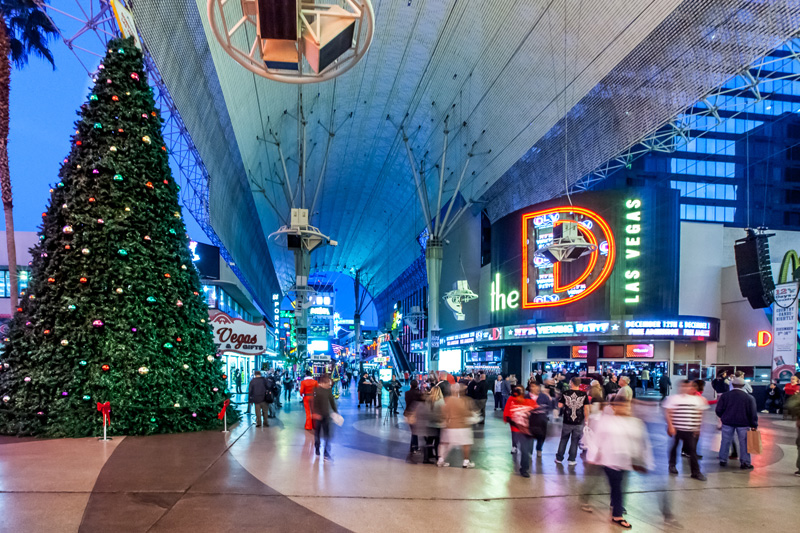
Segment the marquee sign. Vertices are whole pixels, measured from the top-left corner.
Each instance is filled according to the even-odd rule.
[[[219,351],[224,351],[247,355],[258,355],[264,353],[267,347],[267,327],[264,322],[258,323],[249,322],[238,318],[233,318],[223,312],[211,310],[210,315],[210,322],[212,326],[215,345]]]
[[[561,306],[584,298],[601,286],[608,278],[614,266],[616,247],[613,234],[607,221],[590,209],[573,206],[561,206],[531,212],[522,216],[522,288],[521,306],[526,309]],[[577,224],[580,233],[588,243],[595,245],[595,249],[586,256],[569,263],[556,262],[552,264],[542,257],[534,255],[535,251],[552,243],[554,227],[563,224]]]

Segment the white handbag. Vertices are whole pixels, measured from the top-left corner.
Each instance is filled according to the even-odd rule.
[[[342,426],[344,421],[343,417],[338,413],[334,412],[330,415],[332,420],[337,426]]]

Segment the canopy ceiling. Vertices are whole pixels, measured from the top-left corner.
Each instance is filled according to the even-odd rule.
[[[755,20],[736,20],[759,10],[778,10],[786,22],[770,23],[769,38],[749,34],[725,36],[747,42],[738,52],[718,55],[719,62],[731,62],[731,72],[768,50],[796,23],[796,12],[780,3],[713,1],[637,0],[595,2],[572,0],[565,1],[471,0],[375,0],[376,36],[367,56],[352,70],[333,81],[300,88],[257,77],[229,58],[211,35],[206,14],[206,0],[137,0],[133,6],[135,19],[210,174],[210,217],[215,229],[253,285],[266,290],[264,271],[272,260],[283,288],[291,285],[293,257],[271,241],[267,252],[263,239],[283,223],[268,202],[278,205],[284,218],[289,210],[278,182],[282,173],[276,147],[264,141],[277,134],[288,159],[289,176],[297,177],[297,102],[300,89],[309,121],[308,196],[312,195],[322,164],[332,114],[335,132],[320,197],[311,222],[340,243],[312,253],[313,270],[363,269],[371,292],[377,295],[421,253],[415,238],[424,226],[409,165],[398,126],[405,123],[416,155],[425,158],[429,194],[436,199],[436,166],[441,156],[445,116],[449,116],[450,134],[444,199],[450,198],[468,147],[476,141],[474,158],[462,190],[463,197],[488,207],[493,218],[541,194],[552,196],[585,173],[644,134],[708,90],[720,72],[689,84],[659,84],[657,93],[634,94],[630,89],[666,73],[675,81],[692,65],[692,55],[674,53],[696,45],[686,35],[702,35],[731,20],[760,31]],[[647,104],[647,117],[625,125],[605,120],[593,104],[624,101]],[[568,144],[570,157],[581,161],[563,171],[564,149]],[[578,125],[569,133],[573,123],[558,123],[570,109]],[[535,161],[546,161],[549,174],[535,173]],[[597,135],[600,127],[604,141],[582,139],[581,135]],[[678,86],[683,92],[669,98],[668,93]],[[592,148],[582,159],[580,146]],[[652,53],[660,47],[673,53]]]

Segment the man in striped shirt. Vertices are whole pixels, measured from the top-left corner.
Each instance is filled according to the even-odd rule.
[[[693,393],[691,381],[687,380],[681,383],[681,389],[679,394],[669,396],[663,403],[667,424],[668,435],[675,438],[669,454],[669,473],[674,474],[679,474],[676,467],[677,449],[682,440],[684,451],[688,450],[691,468],[691,477],[704,482],[707,478],[701,473],[697,455],[697,442],[702,422],[703,411],[709,408],[707,401],[702,396],[698,396]]]

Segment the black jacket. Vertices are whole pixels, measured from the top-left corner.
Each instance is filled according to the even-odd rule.
[[[483,381],[473,381],[474,385],[472,392],[469,396],[475,400],[487,400],[487,384],[485,380]]]
[[[259,376],[260,377],[255,377],[250,381],[248,389],[248,399],[249,403],[259,404],[266,401],[267,387],[267,382],[263,377]]]
[[[725,381],[722,377],[718,377],[713,380],[711,384],[714,391],[719,394],[723,394],[729,391],[729,388]]]
[[[329,418],[332,412],[338,412],[337,406],[332,393],[331,389],[317,386],[314,390],[314,394],[312,407],[312,411],[315,415],[319,415],[323,419]]]
[[[735,389],[720,395],[715,411],[717,415],[721,420],[723,425],[734,427],[747,427],[756,428],[758,424],[757,405],[754,397],[740,389]]]

